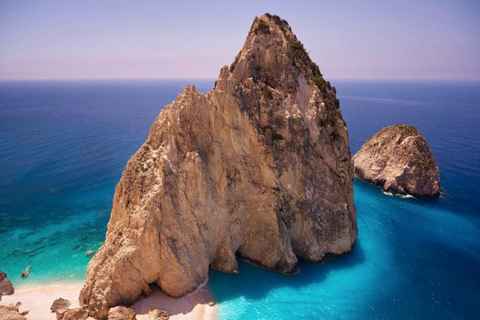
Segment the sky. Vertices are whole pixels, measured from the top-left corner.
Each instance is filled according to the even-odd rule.
[[[0,0],[0,80],[61,79],[193,78],[216,78],[222,66],[231,63],[243,44],[254,18],[267,12],[278,15],[287,20],[327,79],[389,79],[396,80],[417,79],[480,80],[480,0],[407,0],[371,1],[367,0],[267,1],[139,1],[110,0],[54,1]]]

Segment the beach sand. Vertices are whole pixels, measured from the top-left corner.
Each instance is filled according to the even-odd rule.
[[[137,315],[137,320],[144,320],[148,319],[148,309],[162,309],[167,311],[170,315],[170,319],[177,320],[188,320],[192,319],[205,320],[216,320],[218,317],[218,309],[216,305],[212,307],[208,305],[208,302],[212,300],[209,292],[205,289],[201,289],[181,299],[175,299],[167,296],[156,286],[152,286],[152,293],[147,297],[143,297],[133,305],[131,307]]]
[[[211,299],[210,293],[205,289],[200,289],[194,293],[181,299],[174,299],[167,296],[160,291],[157,286],[152,286],[152,292],[149,296],[140,298],[131,308],[136,312],[138,320],[148,320],[148,309],[162,309],[168,312],[171,320],[216,320],[218,315],[217,306],[210,307],[208,303]],[[20,312],[27,310],[30,312],[26,316],[28,320],[56,320],[56,313],[51,313],[50,308],[54,300],[61,298],[68,299],[72,304],[69,308],[75,308],[79,306],[78,297],[83,284],[81,283],[67,284],[26,286],[15,290],[15,295],[3,296],[0,304],[4,305],[12,303],[15,304],[19,301],[22,303],[20,307]]]

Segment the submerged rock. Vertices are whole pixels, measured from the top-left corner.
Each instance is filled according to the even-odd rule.
[[[29,264],[29,267],[28,265],[24,271],[22,271],[21,276],[21,278],[27,278],[29,276],[29,272],[30,272],[31,267]]]
[[[12,284],[7,277],[7,274],[1,271],[0,272],[0,300],[2,295],[10,295],[14,294],[14,288]]]
[[[96,250],[90,250],[86,252],[86,256],[89,257],[95,254],[96,252]]]
[[[441,191],[440,184],[439,170],[436,164],[431,150],[422,134],[412,126],[401,124],[384,128],[368,140],[355,155],[352,160],[354,164],[355,175],[361,179],[381,188],[387,192],[403,195],[411,195],[417,197],[438,197]]]
[[[156,283],[168,296],[181,297],[195,290],[206,282],[209,268],[232,273],[238,273],[237,255],[262,267],[285,273],[296,273],[298,258],[313,263],[351,251],[357,236],[356,214],[353,199],[353,170],[346,127],[341,115],[335,89],[324,80],[317,65],[310,59],[301,42],[296,38],[287,22],[268,14],[255,19],[244,45],[232,65],[223,67],[213,90],[206,94],[198,93],[194,87],[186,87],[174,102],[163,109],[151,128],[148,139],[128,162],[116,190],[105,243],[89,263],[86,283],[80,295],[80,302],[88,307],[92,316],[105,319],[109,308],[120,304],[128,305],[136,301],[141,294],[150,292],[149,284]]]

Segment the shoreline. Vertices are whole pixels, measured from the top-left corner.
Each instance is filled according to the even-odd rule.
[[[78,295],[84,283],[56,283],[41,285],[37,284],[27,285],[23,285],[19,288],[15,290],[15,294],[2,296],[1,305],[15,304],[18,302],[22,302],[19,308],[20,312],[29,311],[26,317],[29,320],[56,320],[56,314],[50,311],[53,301],[61,297],[70,301],[71,305],[70,308],[75,308],[79,307]]]
[[[186,297],[180,299],[176,299],[166,296],[157,286],[151,285],[152,291],[148,296],[143,296],[130,307],[135,311],[137,320],[146,320],[150,319],[147,312],[151,309],[162,309],[168,311],[171,320],[218,320],[218,309],[217,305],[209,307],[208,302],[212,300],[210,292],[207,289],[201,288]],[[73,282],[69,283],[61,282],[56,283],[24,285],[15,290],[15,294],[2,296],[1,305],[15,304],[21,301],[20,312],[29,311],[26,317],[29,320],[56,320],[56,314],[49,311],[53,301],[61,297],[71,302],[70,308],[75,308],[79,307],[79,294],[83,286],[83,282]]]

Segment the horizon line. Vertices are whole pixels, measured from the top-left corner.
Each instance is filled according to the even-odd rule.
[[[21,79],[0,79],[0,82],[29,82],[52,81],[138,81],[147,80],[151,81],[160,80],[167,80],[171,81],[176,80],[185,80],[216,81],[218,77],[146,77],[136,77],[114,78],[109,78],[43,78]],[[391,82],[395,81],[400,82],[406,81],[410,82],[415,81],[427,81],[450,82],[480,82],[480,78],[476,79],[468,78],[463,79],[451,78],[376,78],[343,78],[329,78],[325,81],[387,81]]]

